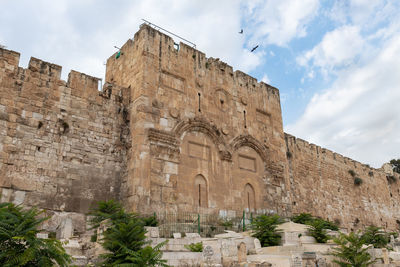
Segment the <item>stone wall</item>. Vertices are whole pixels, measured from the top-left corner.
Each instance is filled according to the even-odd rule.
[[[69,212],[81,218],[93,202],[111,198],[121,200],[128,210],[149,213],[155,211],[217,213],[224,216],[238,216],[244,212],[276,212],[287,217],[294,213],[309,212],[317,216],[340,221],[348,230],[371,224],[393,229],[398,228],[400,191],[399,183],[387,181],[387,173],[367,166],[283,133],[279,90],[238,71],[218,59],[208,58],[201,52],[183,43],[176,44],[172,38],[144,24],[134,37],[126,42],[121,49],[107,60],[106,82],[102,91],[98,91],[99,79],[72,70],[67,81],[60,80],[61,70],[60,66],[32,58],[27,69],[19,67],[19,53],[0,48],[0,185],[1,201],[9,201],[47,209],[60,214],[54,221],[67,216]],[[362,178],[360,186],[354,184],[354,177]]]
[[[61,67],[32,57],[27,69],[19,67],[19,53],[0,48],[0,187],[1,201],[11,201],[29,206],[35,206],[53,211],[85,213],[94,201],[119,197],[120,179],[125,173],[127,142],[129,135],[123,119],[124,99],[128,91],[118,86],[106,85],[103,92],[98,91],[99,79],[71,70],[67,82],[60,80]]]
[[[130,126],[133,143],[128,169],[124,199],[129,207],[146,212],[154,210],[217,212],[233,215],[246,209],[253,212],[271,210],[288,213],[290,201],[286,193],[285,166],[285,146],[278,90],[239,71],[233,71],[232,67],[217,59],[208,58],[202,53],[183,43],[175,44],[172,38],[157,31],[144,24],[134,38],[122,46],[120,57],[115,54],[108,59],[106,80],[122,86],[130,88],[131,97],[130,106]]]
[[[307,212],[317,216],[340,222],[341,226],[349,230],[361,228],[370,225],[375,225],[394,230],[399,229],[400,217],[400,208],[398,204],[400,200],[400,186],[399,175],[387,172],[382,169],[375,169],[333,152],[285,133],[285,138],[288,151],[288,164],[293,213]],[[362,183],[358,186],[354,182],[355,177],[362,178]],[[392,182],[387,177],[393,175],[397,178]]]

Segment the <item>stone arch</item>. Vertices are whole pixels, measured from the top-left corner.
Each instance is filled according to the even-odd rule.
[[[267,147],[261,143],[256,139],[250,135],[240,135],[232,140],[230,144],[230,148],[231,146],[234,151],[237,151],[240,147],[247,146],[253,149],[258,153],[262,160],[264,164],[264,168],[267,172],[266,163],[268,159],[268,147]]]
[[[207,208],[208,206],[208,186],[207,181],[203,175],[199,174],[195,177],[194,181],[194,185],[196,194],[195,199],[195,204],[199,207],[203,207]]]
[[[245,187],[244,188],[244,208],[248,211],[256,210],[256,200],[254,187],[249,183],[246,183]]]
[[[189,132],[200,132],[210,137],[213,142],[216,146],[220,155],[221,159],[226,160],[231,160],[231,153],[227,149],[226,143],[219,129],[214,125],[209,122],[203,118],[195,117],[195,118],[180,122],[174,127],[173,131],[175,135],[179,139],[181,139],[184,133]]]

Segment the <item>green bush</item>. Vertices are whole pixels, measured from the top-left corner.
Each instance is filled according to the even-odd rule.
[[[24,209],[11,203],[0,203],[0,266],[7,267],[21,266],[28,267],[44,266],[45,267],[57,265],[62,267],[67,265],[71,262],[71,258],[65,251],[60,241],[55,239],[44,239],[35,237],[39,233],[38,226],[48,218],[40,218],[42,213],[35,209]]]
[[[167,243],[163,242],[152,248],[145,239],[145,231],[143,220],[135,214],[125,212],[125,211],[119,203],[111,201],[99,202],[97,207],[93,208],[89,214],[92,216],[90,222],[93,228],[97,228],[103,221],[108,220],[108,227],[103,233],[103,237],[100,241],[101,245],[109,252],[101,255],[104,260],[103,266],[162,266],[169,266],[165,264],[166,260],[161,259],[162,256],[161,247]]]
[[[361,235],[352,232],[347,235],[340,233],[339,237],[332,240],[339,246],[332,248],[333,252],[331,254],[336,258],[333,262],[337,263],[340,267],[366,267],[372,265],[375,261],[371,260],[371,255],[367,252],[368,248],[362,248],[365,242]]]
[[[376,248],[386,248],[388,245],[390,241],[390,235],[394,234],[392,233],[387,233],[380,228],[375,226],[368,226],[362,235],[362,237],[363,241],[367,244],[371,244]]]
[[[311,226],[310,227],[308,231],[309,235],[315,238],[318,243],[326,243],[330,238],[330,236],[328,236],[326,228],[326,221],[325,221],[321,219],[315,219],[309,224],[307,224]]]
[[[281,238],[280,232],[276,229],[278,224],[283,223],[283,219],[276,215],[258,215],[253,221],[251,225],[253,232],[252,236],[258,238],[260,242],[263,247],[279,245]]]
[[[233,223],[232,220],[227,219],[222,221],[221,222],[220,220],[219,225],[224,227],[225,230],[230,229],[233,227]]]
[[[311,214],[307,213],[300,213],[300,214],[293,217],[291,219],[293,222],[301,224],[308,224],[312,222],[315,219]]]
[[[355,177],[354,180],[354,185],[358,185],[357,186],[362,184],[363,180],[361,178],[357,177]]]
[[[332,222],[328,220],[324,220],[320,218],[314,217],[311,214],[307,213],[300,213],[300,214],[293,217],[291,219],[293,222],[302,224],[311,225],[312,225],[313,222],[317,220],[324,223],[323,224],[324,229],[328,229],[336,231],[340,230],[339,229],[338,224],[334,222]]]
[[[203,250],[203,246],[202,242],[197,242],[199,243],[192,243],[188,245],[185,245],[184,247],[192,252],[202,252]]]
[[[355,175],[357,174],[353,171],[355,170],[348,170],[348,173],[353,177],[357,176]]]
[[[144,226],[155,227],[159,225],[159,223],[156,216],[154,215],[146,217],[144,217],[142,218],[144,225]]]

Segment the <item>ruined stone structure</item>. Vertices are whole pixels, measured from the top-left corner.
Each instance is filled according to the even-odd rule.
[[[1,201],[12,201],[46,209],[55,213],[80,218],[95,201],[107,199],[118,199],[130,210],[147,213],[157,211],[216,213],[222,216],[239,216],[244,210],[257,213],[276,212],[285,216],[301,212],[309,212],[317,216],[340,221],[342,226],[350,229],[370,224],[396,229],[399,218],[400,183],[392,182],[385,171],[372,168],[284,133],[282,123],[280,100],[278,89],[257,80],[216,59],[208,58],[201,52],[183,43],[176,45],[172,38],[143,24],[132,40],[126,42],[119,53],[108,58],[105,85],[98,91],[99,79],[74,71],[69,74],[67,83],[60,79],[61,67],[32,57],[27,69],[19,67],[19,53],[0,48],[0,183]],[[354,176],[361,177],[363,184],[354,185]]]

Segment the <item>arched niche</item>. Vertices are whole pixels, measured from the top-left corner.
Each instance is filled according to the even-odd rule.
[[[218,150],[210,136],[202,132],[192,131],[183,133],[180,145],[180,160],[178,168],[176,187],[176,191],[178,195],[178,203],[184,211],[198,212],[200,208],[210,208],[215,206],[219,207],[224,205],[224,201],[219,201],[218,191],[217,187],[221,186],[226,188],[227,184],[220,185],[217,180],[221,178],[223,184],[221,165],[221,160],[218,154]]]
[[[251,211],[255,211],[256,209],[256,202],[255,191],[253,187],[250,183],[246,183],[243,193],[245,194],[242,197],[244,204],[243,206],[245,210],[249,212]]]
[[[233,153],[232,161],[233,165],[232,172],[232,182],[234,201],[234,209],[239,211],[254,212],[265,205],[263,198],[267,193],[265,190],[265,183],[263,177],[265,170],[264,162],[258,151],[251,147],[244,145],[237,148]]]
[[[204,177],[203,175],[196,175],[195,179],[194,180],[194,191],[196,192],[195,197],[195,202],[199,208],[207,208],[208,206],[208,190],[207,181]]]

